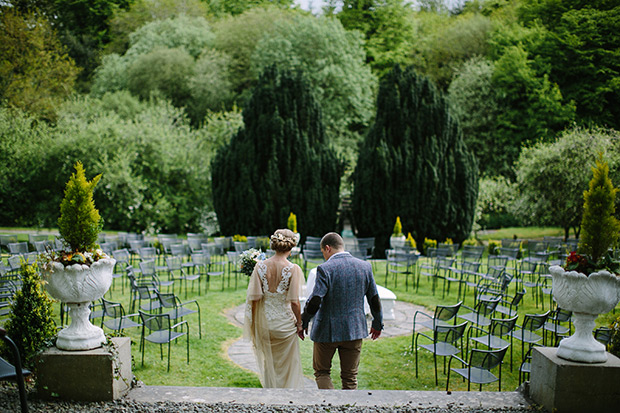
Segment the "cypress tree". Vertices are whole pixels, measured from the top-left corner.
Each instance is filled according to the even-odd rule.
[[[219,150],[212,162],[212,181],[214,208],[223,234],[268,234],[279,228],[285,228],[291,210],[298,216],[298,229],[302,234],[319,236],[335,228],[339,203],[340,180],[344,169],[343,163],[328,144],[319,106],[312,95],[310,87],[301,74],[269,67],[261,76],[243,113],[244,127],[224,146]]]
[[[378,96],[376,117],[360,147],[358,162],[353,176],[354,186],[352,201],[352,212],[359,237],[376,236],[377,250],[382,251],[387,248],[394,221],[398,215],[401,219],[404,233],[411,232],[418,245],[422,245],[425,237],[441,241],[450,238],[458,243],[466,239],[471,230],[478,191],[478,169],[476,160],[464,143],[458,120],[450,114],[446,100],[429,79],[417,75],[412,68],[402,69],[397,65],[381,82]]]

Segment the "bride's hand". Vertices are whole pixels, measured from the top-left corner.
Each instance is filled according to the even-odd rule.
[[[297,325],[297,335],[301,338],[299,339],[304,340],[305,336],[304,334],[304,330],[302,326],[301,325]]]

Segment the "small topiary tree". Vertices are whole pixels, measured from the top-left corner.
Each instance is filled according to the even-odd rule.
[[[393,236],[401,236],[403,235],[402,230],[402,224],[399,216],[398,216],[394,225],[392,233]]]
[[[616,243],[620,234],[620,222],[615,217],[615,199],[618,189],[614,187],[609,176],[609,166],[602,158],[602,153],[592,169],[593,177],[589,184],[589,189],[584,192],[584,210],[581,223],[581,236],[578,246],[578,253],[588,258],[589,263],[588,268],[578,268],[578,270],[584,270],[588,273],[603,268],[610,270],[617,270],[618,264],[612,263],[608,255],[609,248]]]
[[[596,166],[592,168],[593,177],[589,184],[589,189],[584,192],[584,210],[581,225],[581,237],[578,248],[580,253],[589,255],[594,262],[598,262],[607,252],[609,247],[616,242],[620,233],[620,222],[615,217],[615,197],[618,189],[614,187],[609,177],[609,165],[600,157],[596,162]]]
[[[18,347],[24,366],[32,368],[35,356],[50,343],[56,333],[55,323],[52,317],[52,302],[43,290],[36,264],[29,265],[22,262],[21,272],[22,280],[22,288],[16,292],[11,308],[10,316],[5,326],[7,333]]]
[[[297,219],[296,215],[292,212],[291,211],[287,221],[287,228],[294,232],[295,234],[297,231]]]
[[[72,174],[67,184],[64,192],[65,196],[60,206],[60,211],[61,215],[58,221],[60,235],[70,247],[71,251],[88,251],[94,248],[103,225],[100,215],[94,204],[93,195],[93,191],[101,176],[100,174],[93,178],[90,182],[86,180],[85,171],[81,162],[77,161],[75,165],[76,172]]]

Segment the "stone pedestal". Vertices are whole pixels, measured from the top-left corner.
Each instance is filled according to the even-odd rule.
[[[579,363],[565,360],[557,356],[557,348],[537,347],[532,350],[532,360],[529,397],[549,411],[566,412],[589,412],[617,411],[620,398],[620,359],[608,353],[607,362],[594,364]]]
[[[54,347],[47,350],[40,355],[37,360],[37,395],[43,399],[50,400],[56,399],[82,401],[105,401],[117,399],[125,395],[129,391],[133,377],[132,372],[131,347],[130,338],[123,337],[110,339],[117,347],[118,355],[113,355],[104,347],[91,350],[79,351],[65,351]]]

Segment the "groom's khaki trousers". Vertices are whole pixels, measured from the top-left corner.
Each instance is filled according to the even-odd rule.
[[[340,362],[342,389],[357,389],[357,376],[360,359],[362,344],[362,339],[342,342],[326,343],[314,342],[313,353],[313,365],[316,382],[319,389],[334,389],[330,374],[331,372],[331,365],[334,354],[338,350]]]

